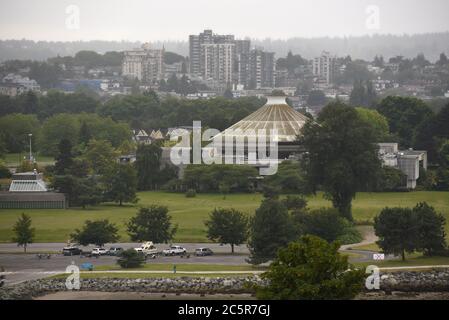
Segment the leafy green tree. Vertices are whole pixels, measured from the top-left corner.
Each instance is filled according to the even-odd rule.
[[[59,66],[45,62],[33,61],[30,66],[30,71],[28,75],[30,78],[35,80],[39,83],[41,87],[46,89],[55,87],[62,76],[62,70]]]
[[[32,223],[31,217],[23,213],[16,222],[13,227],[13,231],[15,235],[12,240],[20,246],[23,246],[25,254],[27,249],[27,245],[33,243],[35,234],[35,229],[31,227]]]
[[[86,220],[85,223],[81,229],[76,229],[74,233],[71,234],[71,239],[84,246],[86,246],[90,244],[94,244],[102,248],[106,243],[113,243],[119,241],[118,230],[115,224],[111,223],[106,219],[102,220],[93,221],[89,220]]]
[[[336,241],[343,231],[343,225],[342,220],[343,220],[335,209],[322,208],[312,212],[305,210],[293,211],[292,217],[300,236],[305,235],[313,235],[321,238],[329,242]]]
[[[2,133],[0,133],[0,159],[2,159],[7,152],[6,146],[5,135]]]
[[[375,104],[377,95],[374,89],[371,81],[367,81],[365,86],[362,81],[356,81],[350,96],[350,105],[354,106],[358,106],[371,107]]]
[[[363,290],[364,270],[353,269],[348,262],[348,258],[339,254],[339,243],[335,242],[330,244],[320,238],[312,236],[304,236],[297,242],[290,243],[286,248],[280,249],[275,260],[270,266],[268,271],[261,276],[269,281],[268,286],[257,288],[257,298],[263,300],[267,299],[274,300],[311,300],[352,299]]]
[[[433,113],[429,106],[427,105],[421,100],[409,97],[390,96],[383,99],[378,106],[377,110],[388,119],[391,132],[399,137],[399,141],[402,147],[408,148],[413,146],[413,137],[415,136],[417,128],[428,118],[432,116]]]
[[[298,210],[300,211],[306,209],[307,205],[307,201],[304,197],[300,196],[295,196],[289,195],[284,199],[282,201],[283,203],[288,210]]]
[[[88,178],[75,178],[76,183],[75,186],[76,204],[80,206],[84,209],[88,206],[94,206],[102,202],[103,198],[103,191],[100,187],[97,180],[93,176]]]
[[[212,166],[208,165],[190,165],[185,169],[184,174],[183,183],[189,188],[197,190],[199,192],[218,192],[227,191],[225,193],[242,191],[247,192],[252,191],[252,184],[250,178],[258,176],[257,169],[250,166],[238,165],[221,165],[217,164]]]
[[[62,175],[66,174],[71,170],[74,163],[74,158],[72,152],[72,145],[70,141],[71,140],[63,139],[59,142],[58,149],[58,154],[56,158],[55,159],[55,164],[54,173],[57,175]]]
[[[289,51],[286,57],[287,58],[280,57],[282,58],[277,59],[276,65],[278,70],[284,69],[288,69],[287,70],[290,75],[294,75],[297,68],[301,66],[309,64],[307,60],[301,57],[301,55],[293,55],[291,51]]]
[[[387,140],[391,139],[389,129],[388,120],[376,110],[372,109],[362,108],[356,108],[358,114],[363,121],[373,129],[375,137],[377,142],[384,142]]]
[[[250,260],[251,264],[258,264],[266,262],[274,258],[278,249],[285,246],[295,238],[295,231],[293,227],[292,222],[287,209],[280,201],[273,199],[267,199],[262,201],[261,205],[256,211],[250,222],[250,236],[248,245],[251,253]]]
[[[63,113],[68,114],[79,114],[83,112],[94,113],[100,102],[95,98],[91,96],[89,89],[85,89],[77,88],[75,93],[68,95],[63,92],[54,90],[49,90],[46,96],[41,96],[39,100],[39,109],[37,113],[40,119],[46,119],[54,115]]]
[[[118,261],[117,259],[117,264],[122,268],[127,269],[134,268],[138,268],[144,265],[145,261],[145,257],[144,254],[133,249],[127,249],[129,250],[124,250],[120,255]]]
[[[177,225],[172,227],[171,217],[168,213],[168,207],[153,205],[152,206],[140,208],[136,216],[131,218],[127,224],[127,231],[130,236],[132,241],[152,241],[155,243],[167,243],[172,240],[177,230]]]
[[[37,95],[32,91],[28,91],[28,92],[20,96],[19,97],[23,113],[28,114],[37,114],[39,101]]]
[[[207,228],[207,236],[211,241],[218,242],[222,244],[231,244],[231,252],[234,253],[234,246],[242,244],[246,241],[248,234],[248,219],[242,212],[232,209],[214,209],[209,216],[209,220],[204,223]]]
[[[263,184],[266,185],[270,185],[279,189],[284,193],[309,194],[310,192],[309,186],[308,186],[305,175],[300,166],[298,162],[294,161],[284,161],[279,164],[277,173],[273,175],[265,177]]]
[[[6,165],[3,160],[0,159],[0,179],[9,178],[13,175],[11,173],[10,171]]]
[[[131,142],[131,130],[128,124],[115,121],[108,117],[101,117],[97,115],[81,113],[77,115],[76,118],[80,125],[79,136],[79,142],[86,145],[91,139],[108,141],[114,148],[117,148],[125,142]]]
[[[79,177],[72,175],[64,175],[60,176],[55,176],[53,180],[52,187],[59,192],[64,193],[66,196],[70,207],[80,206],[84,209],[90,205],[95,205],[99,203],[103,200],[102,191],[98,183],[94,177],[87,178],[85,177]]]
[[[58,151],[58,145],[62,139],[70,141],[73,146],[77,145],[78,141],[79,123],[76,116],[67,114],[58,114],[49,118],[43,123],[42,130],[41,138],[39,142],[42,152],[46,155],[53,156],[57,155]]]
[[[355,109],[337,101],[337,103],[327,105],[318,116],[318,125],[313,122],[306,123],[302,130],[300,141],[306,152],[302,165],[311,189],[314,193],[319,187],[325,194],[326,198],[332,201],[333,205],[340,213],[343,218],[353,221],[351,210],[352,200],[356,196],[356,192],[369,189],[376,185],[381,166],[378,156],[378,149],[374,132],[360,117]]]
[[[113,164],[112,167],[104,176],[106,198],[111,201],[118,202],[121,207],[124,202],[135,203],[138,201],[136,191],[137,193],[137,176],[136,171],[133,166],[126,164]]]
[[[36,146],[35,142],[40,133],[40,125],[39,121],[35,115],[14,114],[10,114],[0,118],[0,134],[3,138],[6,149],[11,153],[19,153],[24,151],[28,151],[29,145],[29,138],[28,134],[32,134],[32,142],[35,147],[34,150],[36,150]]]
[[[0,117],[6,116],[6,115],[20,112],[19,108],[20,108],[17,102],[17,99],[15,99],[9,96],[0,94]]]
[[[446,236],[445,231],[446,219],[441,213],[437,213],[435,209],[424,202],[425,203],[419,203],[413,210],[418,228],[417,229],[418,237],[417,251],[423,251],[426,256],[432,256],[432,255],[444,253],[447,248],[445,236]]]
[[[84,158],[89,162],[90,166],[94,173],[99,174],[104,174],[109,171],[114,164],[117,160],[118,154],[112,146],[110,142],[103,140],[97,140],[93,139],[88,143]]]
[[[380,176],[377,187],[376,186],[376,191],[385,192],[398,191],[405,188],[406,184],[406,180],[407,178],[405,174],[400,170],[396,168],[392,167],[383,167],[381,170]]]
[[[87,145],[92,138],[92,134],[90,129],[87,123],[86,122],[82,122],[80,129],[79,136],[79,142],[85,144],[83,145]]]
[[[379,215],[374,218],[374,225],[375,233],[380,239],[376,242],[382,250],[387,254],[401,255],[403,261],[405,261],[405,253],[407,252],[412,253],[417,247],[417,225],[412,210],[405,208],[384,208]]]

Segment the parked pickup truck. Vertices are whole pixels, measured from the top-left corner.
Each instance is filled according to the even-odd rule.
[[[94,248],[91,253],[92,256],[96,256],[105,255],[107,254],[107,250],[104,248],[96,247],[98,248]]]
[[[162,253],[166,256],[182,255],[186,254],[186,249],[180,246],[170,246],[169,248],[162,251]]]
[[[135,248],[133,249],[136,250],[138,252],[140,252],[148,256],[149,255],[156,255],[158,252],[157,248],[154,246],[153,242],[149,241],[151,242],[146,242],[142,243],[141,247]]]

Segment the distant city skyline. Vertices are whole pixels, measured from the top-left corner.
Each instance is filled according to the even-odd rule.
[[[220,34],[235,34],[236,38],[265,39],[263,38],[284,39],[299,37],[307,38],[357,36],[375,34],[417,34],[449,31],[449,0],[429,0],[424,2],[419,0],[317,0],[312,1],[290,0],[228,0],[224,1],[190,0],[155,1],[135,0],[131,1],[117,0],[42,0],[38,1],[16,0],[12,2],[0,1],[0,39],[21,39],[59,41],[98,40],[161,41],[188,41],[189,34],[196,34],[205,29],[211,29]]]

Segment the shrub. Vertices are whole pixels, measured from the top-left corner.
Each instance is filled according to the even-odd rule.
[[[137,268],[142,266],[145,262],[145,257],[143,253],[135,251],[134,249],[130,249],[123,251],[120,255],[119,260],[118,258],[117,263],[122,268],[128,269],[129,268]]]
[[[190,189],[185,193],[187,194],[185,194],[187,198],[192,198],[196,197],[196,191],[192,189]]]
[[[290,243],[286,248],[280,249],[275,260],[270,266],[268,271],[261,276],[269,281],[269,285],[265,287],[260,287],[256,289],[257,299],[282,300],[353,299],[363,288],[364,271],[352,269],[346,256],[343,256],[338,253],[340,243],[329,243],[324,240],[314,236],[304,236],[297,242]]]
[[[11,177],[11,173],[4,163],[1,162],[1,159],[0,161],[0,179],[9,178]]]
[[[337,237],[337,241],[344,245],[349,244],[354,244],[359,243],[363,241],[363,237],[360,232],[356,229],[354,224],[349,221],[345,219],[343,219],[343,230],[341,235]]]
[[[354,224],[346,219],[341,217],[336,209],[329,208],[323,208],[318,210],[308,211],[295,211],[293,214],[293,219],[296,225],[299,235],[313,235],[321,238],[329,242],[338,240],[345,244],[359,243],[362,238],[359,232],[355,229]]]

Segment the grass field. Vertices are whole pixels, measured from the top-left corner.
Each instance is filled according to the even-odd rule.
[[[210,211],[217,207],[226,208],[235,208],[251,215],[260,204],[262,198],[261,194],[230,194],[224,200],[222,195],[216,194],[199,194],[194,198],[186,198],[184,194],[179,194],[159,192],[144,192],[139,194],[140,201],[137,205],[120,207],[114,204],[107,204],[87,209],[49,210],[38,210],[6,209],[0,210],[0,242],[10,242],[13,235],[12,227],[20,214],[24,212],[30,215],[33,221],[33,225],[36,229],[36,242],[63,242],[67,241],[71,232],[82,225],[85,220],[108,219],[118,225],[121,238],[120,241],[129,241],[124,225],[127,220],[136,213],[138,207],[153,204],[167,205],[173,222],[179,226],[175,239],[176,242],[207,242],[204,224]],[[418,202],[425,201],[444,214],[449,222],[449,192],[413,192],[409,193],[359,193],[353,204],[353,215],[357,221],[368,221],[378,214],[383,207],[390,206],[414,207]],[[326,200],[319,194],[308,199],[310,208],[328,207],[332,204]]]
[[[189,272],[192,271],[196,272],[201,271],[213,272],[226,271],[262,271],[266,270],[266,267],[261,267],[249,265],[230,265],[208,264],[176,264],[176,270],[180,272],[185,271]],[[117,265],[110,265],[96,266],[94,271],[125,270],[132,270],[133,272],[140,271],[173,271],[173,264],[165,263],[146,263],[143,267],[139,268],[127,269],[123,269]]]
[[[12,167],[16,167],[20,165],[24,158],[24,157],[28,155],[29,154],[24,152],[22,153],[12,153],[6,154],[3,160],[4,160],[7,166]],[[34,154],[34,158],[35,157],[38,164],[38,165],[42,166],[54,164],[54,158],[51,157],[38,155]]]
[[[90,278],[160,278],[187,277],[240,277],[252,275],[254,271],[265,271],[266,268],[247,265],[222,265],[200,264],[180,264],[176,265],[177,273],[145,273],[145,271],[173,271],[173,264],[147,263],[142,268],[123,269],[116,265],[110,266],[95,266],[94,273],[84,272],[81,273],[81,278],[87,279]],[[100,271],[125,271],[122,273],[103,273]],[[240,273],[231,274],[219,273],[223,271],[229,271],[238,272]],[[57,278],[68,276],[65,274],[51,276]],[[194,274],[190,273],[182,273],[185,272],[199,272]],[[142,270],[142,274],[138,272]]]

